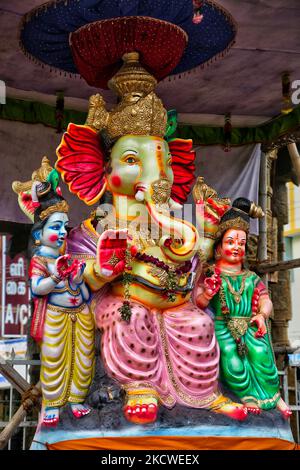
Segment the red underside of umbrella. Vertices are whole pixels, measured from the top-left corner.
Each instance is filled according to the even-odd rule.
[[[104,89],[108,88],[107,83],[122,66],[122,57],[125,53],[135,51],[140,53],[140,63],[159,81],[169,75],[179,62],[181,58],[187,43],[187,35],[182,29],[175,25],[158,19],[146,17],[125,17],[95,22],[82,27],[70,35],[70,44],[75,64],[79,72],[89,85]]]

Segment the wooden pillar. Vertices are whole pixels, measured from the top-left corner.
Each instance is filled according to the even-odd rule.
[[[267,197],[266,208],[267,230],[267,261],[272,262],[283,261],[284,257],[284,238],[283,236],[284,226],[288,221],[288,211],[286,181],[286,177],[278,177],[276,169],[279,148],[286,145],[286,141],[282,142],[275,142],[270,147],[265,149],[267,161],[266,189]],[[291,306],[291,297],[289,271],[280,271],[268,275],[268,284],[274,308],[272,319],[272,338],[275,349],[279,347],[289,348],[288,331],[288,323],[291,318],[292,311]]]
[[[290,345],[288,338],[288,323],[292,315],[290,281],[290,272],[288,271],[283,271],[277,272],[277,283],[272,285],[271,284],[272,294],[272,298],[274,306],[274,315],[272,333],[273,331],[273,342],[275,347],[289,347]],[[283,234],[284,230],[284,226],[288,221],[288,208],[286,182],[276,180],[275,189],[276,198],[274,198],[273,205],[274,211],[277,216],[278,227],[277,244],[277,257],[278,261],[282,261],[284,258],[284,238]]]

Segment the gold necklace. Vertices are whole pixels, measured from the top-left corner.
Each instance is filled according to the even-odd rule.
[[[223,278],[227,284],[230,292],[233,295],[235,303],[239,304],[241,300],[241,297],[243,293],[245,286],[246,278],[248,277],[248,273],[245,273],[242,278],[240,289],[237,291],[233,288],[228,278],[224,276]]]
[[[148,226],[147,228],[145,225],[139,225],[137,228],[133,223],[129,223],[128,229],[128,233],[132,238],[133,245],[137,246],[139,251],[144,251],[148,247],[159,246],[151,237],[151,233]],[[98,223],[103,230],[112,229],[116,230],[118,225],[119,220],[116,220],[112,214],[108,214],[98,219]]]
[[[78,286],[74,291],[71,287],[68,278],[65,282],[65,286],[60,288],[56,287],[53,292],[54,294],[58,293],[62,293],[67,292],[72,295],[76,295],[80,294],[80,289]]]
[[[229,275],[234,276],[238,276],[244,273],[244,269],[242,269],[239,271],[229,270],[231,269],[226,269],[222,268],[221,270],[222,274],[223,272]]]

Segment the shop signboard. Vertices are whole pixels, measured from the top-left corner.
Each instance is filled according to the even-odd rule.
[[[30,315],[30,302],[29,297],[30,293],[27,274],[27,262],[24,254],[16,255],[12,260],[7,253],[8,240],[8,236],[2,234],[1,239],[1,337],[17,337],[27,335],[27,330],[28,322]]]

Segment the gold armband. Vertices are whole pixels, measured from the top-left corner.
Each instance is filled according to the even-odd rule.
[[[269,316],[259,310],[258,310],[256,314],[253,316],[259,315],[264,316],[262,317],[266,320],[268,320]]]

